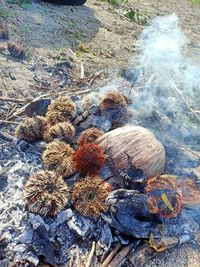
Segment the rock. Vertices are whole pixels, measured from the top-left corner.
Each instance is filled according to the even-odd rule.
[[[43,99],[34,100],[27,105],[26,106],[24,111],[25,113],[28,117],[32,117],[36,115],[38,115],[45,116],[49,105],[50,105],[51,101],[51,99],[49,98],[41,98]]]

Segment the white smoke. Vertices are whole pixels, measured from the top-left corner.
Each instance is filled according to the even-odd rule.
[[[136,85],[139,84],[141,89],[138,91],[139,95],[134,104],[135,107],[142,107],[146,112],[150,112],[155,109],[163,111],[163,104],[168,107],[168,111],[175,111],[175,109],[180,112],[186,111],[191,105],[199,107],[199,102],[197,99],[200,93],[200,66],[194,64],[191,59],[187,58],[185,55],[187,51],[187,45],[189,41],[179,26],[178,17],[174,14],[169,16],[159,17],[153,20],[151,24],[145,28],[141,34],[139,41],[139,47],[141,51],[136,61],[134,58],[137,65],[136,67],[139,73]],[[183,105],[187,106],[184,111]]]

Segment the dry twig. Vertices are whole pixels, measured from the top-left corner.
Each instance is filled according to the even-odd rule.
[[[102,263],[100,267],[107,267],[110,262],[119,250],[121,246],[119,243],[110,253],[106,258],[103,263]]]
[[[125,259],[128,254],[130,251],[132,246],[130,245],[129,245],[125,247],[119,252],[117,254],[111,261],[108,266],[111,267],[120,267],[122,264],[126,259]]]
[[[61,92],[51,93],[42,95],[34,99],[32,99],[29,101],[28,101],[29,103],[24,106],[16,111],[14,114],[14,116],[21,116],[23,113],[25,109],[31,102],[42,99],[43,98],[51,97],[55,97],[63,94],[67,94],[67,96],[71,96],[80,95],[87,93],[89,93],[91,90],[89,89],[82,90],[78,89],[77,89],[74,91],[69,92],[69,87],[68,89]],[[93,89],[93,90],[97,90],[98,89]]]
[[[81,267],[80,258],[79,246],[77,244],[76,247],[76,256],[77,254],[76,259],[76,267]]]
[[[15,140],[15,137],[12,136],[7,133],[0,131],[0,137],[7,140],[12,142],[13,141]]]
[[[86,263],[85,267],[90,267],[91,261],[95,251],[95,245],[96,245],[94,241],[92,243],[92,247],[89,255]]]
[[[0,123],[9,124],[14,124],[19,125],[19,123],[17,122],[5,120],[0,120]]]
[[[17,103],[26,103],[31,101],[33,100],[29,98],[25,99],[27,98],[21,99],[12,98],[4,97],[0,97],[0,101],[10,102]]]

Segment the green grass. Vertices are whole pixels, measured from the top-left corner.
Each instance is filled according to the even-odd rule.
[[[71,29],[73,29],[77,28],[77,24],[75,22],[71,21],[68,23],[68,27]]]
[[[200,4],[200,0],[191,0],[192,3],[196,4]]]
[[[113,6],[119,6],[121,4],[128,3],[128,0],[103,0],[101,1],[107,2]]]
[[[7,19],[11,16],[11,12],[8,10],[4,8],[0,7],[0,19]]]
[[[32,9],[32,3],[28,0],[19,0],[21,1],[17,0],[6,0],[7,3],[12,4],[16,4],[20,6],[22,8],[28,10]]]

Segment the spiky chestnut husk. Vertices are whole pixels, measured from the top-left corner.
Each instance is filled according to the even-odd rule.
[[[47,121],[50,125],[54,125],[57,123],[66,121],[70,121],[74,116],[76,112],[76,106],[70,98],[66,96],[61,96],[52,101],[48,108],[47,114],[46,115]]]
[[[94,143],[96,139],[104,134],[104,132],[97,128],[90,128],[82,132],[80,136],[77,141],[77,143],[79,146],[89,143]]]
[[[81,101],[82,107],[84,111],[91,107],[93,105],[99,106],[101,101],[101,96],[97,93],[92,93],[85,95],[82,99]]]
[[[15,135],[18,139],[22,139],[28,142],[32,142],[43,138],[43,133],[46,126],[46,121],[45,117],[39,116],[35,116],[37,117],[29,118],[25,118],[18,126],[15,131]]]
[[[105,212],[108,208],[105,204],[105,200],[108,196],[112,190],[112,185],[107,182],[106,182],[98,176],[90,177],[92,176],[86,176],[85,178],[80,180],[75,183],[72,189],[71,198],[74,207],[80,214],[84,216],[99,217],[101,213],[101,212]]]
[[[161,217],[166,218],[171,218],[175,217],[180,213],[182,206],[182,191],[180,186],[176,180],[176,179],[172,177],[169,175],[162,175],[160,176],[152,177],[147,180],[147,185],[146,183],[145,191],[147,195],[147,202],[149,209],[151,213],[157,214]]]
[[[75,129],[73,125],[69,122],[61,122],[63,123],[58,123],[52,126],[47,128],[44,134],[44,140],[48,141],[52,141],[55,139],[62,139],[66,141],[67,142],[71,142],[73,139],[75,135]]]
[[[62,178],[62,177],[51,171],[44,171],[42,170],[30,176],[24,187],[24,196],[29,212],[35,213],[44,216],[53,216],[62,210],[63,210],[68,201],[69,197],[69,193],[67,185]]]
[[[73,158],[74,151],[68,143],[67,145],[64,141],[56,140],[48,144],[42,155],[42,159],[46,168],[54,171],[58,174],[62,176],[67,178],[68,177],[75,173],[76,170],[75,165]]]
[[[97,175],[104,164],[106,160],[106,158],[104,154],[104,150],[98,145],[91,143],[87,144],[85,144],[79,147],[77,151],[75,153],[73,157],[76,167],[77,170],[83,175]]]
[[[103,98],[101,102],[101,109],[105,110],[110,109],[114,109],[120,107],[126,108],[127,106],[127,100],[124,95],[119,92],[108,92]]]
[[[124,95],[118,92],[108,92],[103,98],[100,105],[101,109],[101,114],[106,117],[112,122],[112,126],[115,128],[122,126],[124,123],[125,118],[127,113],[127,100]]]

